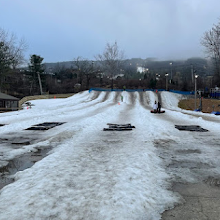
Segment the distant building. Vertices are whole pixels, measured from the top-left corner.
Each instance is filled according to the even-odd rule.
[[[0,92],[0,112],[7,111],[13,111],[18,110],[19,106],[19,99],[15,97],[5,94]]]
[[[143,67],[137,67],[137,72],[142,73],[146,72],[145,71],[145,68]]]

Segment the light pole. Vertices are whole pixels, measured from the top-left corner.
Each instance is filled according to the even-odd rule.
[[[166,91],[168,91],[168,75],[170,74],[166,73],[165,75],[166,79]]]
[[[172,82],[172,64],[174,63],[170,62],[171,70],[171,84]]]
[[[139,85],[141,88],[141,78],[139,78]]]
[[[197,107],[196,103],[197,95],[197,81],[198,75],[195,75],[195,111]]]
[[[158,81],[160,77],[160,76],[157,72],[156,74],[156,80]]]

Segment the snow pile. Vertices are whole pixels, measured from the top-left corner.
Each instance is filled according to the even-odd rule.
[[[0,128],[1,138],[8,134],[32,137],[38,137],[37,142],[14,150],[8,146],[1,147],[0,156],[1,161],[10,159],[18,155],[37,148],[53,147],[51,153],[32,167],[16,174],[14,183],[8,185],[1,190],[0,199],[0,220],[11,219],[15,220],[44,219],[71,219],[75,220],[84,219],[98,220],[103,219],[119,219],[126,220],[141,219],[158,220],[164,210],[172,206],[178,201],[178,197],[172,192],[168,190],[170,186],[170,181],[174,174],[186,179],[190,171],[179,173],[173,169],[168,174],[164,166],[164,162],[159,156],[154,144],[161,142],[165,149],[171,147],[173,152],[178,146],[182,151],[189,148],[197,149],[197,145],[193,144],[196,138],[203,143],[204,137],[207,142],[214,141],[212,136],[194,136],[194,134],[184,133],[176,129],[174,125],[179,124],[197,124],[211,131],[217,138],[220,123],[211,122],[207,123],[202,117],[196,117],[191,114],[182,114],[178,109],[178,101],[182,96],[164,91],[161,95],[163,106],[177,111],[166,110],[166,114],[151,114],[149,109],[158,98],[156,93],[150,92],[143,92],[143,97],[137,92],[132,93],[126,92],[90,92],[86,91],[65,99],[35,100],[31,102],[35,105],[30,109],[26,109],[22,111],[0,114],[0,123],[6,125]],[[47,131],[29,131],[23,130],[32,125],[49,121],[66,122],[62,125]],[[102,130],[108,123],[130,123],[136,127],[133,131],[107,132]],[[206,157],[190,155],[188,159],[217,164],[217,158],[213,160],[213,154],[217,152],[205,145],[200,148],[206,153]],[[168,163],[170,158],[168,154]]]

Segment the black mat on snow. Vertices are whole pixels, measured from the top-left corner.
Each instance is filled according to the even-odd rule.
[[[133,127],[130,123],[128,124],[115,124],[109,123],[106,125],[109,125],[109,128],[105,128],[102,130],[107,131],[122,131],[131,130],[136,127],[134,125]]]
[[[190,131],[203,132],[207,132],[208,130],[201,127],[197,125],[188,125],[190,126],[186,125],[175,125],[175,128],[179,130]]]
[[[66,122],[43,122],[45,123],[38,124],[33,126],[26,129],[24,130],[48,130],[57,126],[64,124]]]

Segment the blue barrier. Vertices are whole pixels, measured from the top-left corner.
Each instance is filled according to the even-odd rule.
[[[218,115],[220,115],[220,112],[218,111],[214,111],[212,112],[211,113],[211,114]]]
[[[210,97],[213,98],[220,98],[220,93],[218,92],[214,92],[216,93],[210,93]]]
[[[184,95],[193,95],[194,93],[195,92],[189,91],[182,91],[174,90],[170,90],[170,92],[176,93]]]
[[[147,90],[139,89],[124,89],[126,90],[122,89],[112,89],[98,88],[91,88],[90,87],[89,92],[94,91],[124,91],[131,92],[140,91],[138,92],[142,91],[146,91]]]
[[[97,88],[91,88],[90,87],[89,92],[94,91],[121,91],[134,92],[138,91],[137,92],[149,91],[158,92],[165,91],[167,90],[161,89],[124,89],[126,90],[122,89],[113,89]],[[193,95],[194,93],[195,92],[186,91],[170,90],[170,92],[176,93],[184,95]],[[220,97],[220,92],[219,95]]]

